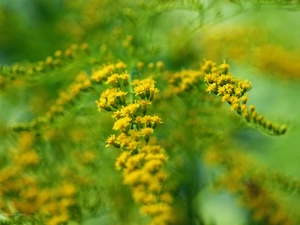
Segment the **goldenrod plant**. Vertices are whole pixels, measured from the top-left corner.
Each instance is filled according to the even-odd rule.
[[[300,1],[219,0],[157,0],[143,1],[73,0],[52,1],[42,0],[14,1],[2,0],[0,7],[0,225],[94,225],[98,224],[145,225],[300,225],[299,132],[300,121],[299,94],[299,38]]]

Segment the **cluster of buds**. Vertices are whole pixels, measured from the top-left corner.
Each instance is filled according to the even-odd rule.
[[[255,106],[251,105],[248,108],[247,103],[248,99],[248,92],[252,86],[248,80],[241,80],[237,79],[230,74],[229,65],[224,61],[218,68],[215,63],[211,61],[205,61],[204,66],[203,64],[201,70],[205,75],[204,80],[207,85],[207,92],[216,94],[221,97],[222,102],[227,102],[231,107],[231,109],[235,111],[249,123],[253,124],[262,129],[268,133],[272,135],[281,135],[285,133],[287,129],[287,125],[282,125],[280,126],[269,121],[265,120],[263,115],[257,113]]]

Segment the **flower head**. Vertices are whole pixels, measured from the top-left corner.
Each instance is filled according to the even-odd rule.
[[[127,117],[123,117],[125,118],[121,118],[116,121],[113,126],[113,130],[118,130],[122,132],[126,132],[131,124],[131,118]]]

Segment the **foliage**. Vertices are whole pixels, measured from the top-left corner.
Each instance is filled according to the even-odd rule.
[[[289,35],[279,35],[268,21],[269,12],[287,16],[285,27],[293,26],[292,20],[297,21],[300,1],[224,1],[168,0],[134,1],[81,0],[67,1],[28,0],[24,1],[3,1],[0,5],[0,58],[1,62],[0,75],[0,224],[44,224],[48,225],[69,224],[149,224],[153,225],[182,224],[230,224],[239,219],[235,224],[257,225],[262,224],[279,225],[300,224],[299,203],[300,183],[297,163],[281,158],[274,164],[269,154],[274,146],[297,161],[297,140],[300,108],[290,100],[293,108],[286,115],[280,112],[282,101],[278,97],[274,99],[276,105],[263,102],[264,96],[278,96],[275,91],[267,87],[269,80],[279,90],[285,86],[296,99],[299,88],[299,43]],[[219,208],[222,204],[233,211],[228,223]],[[255,90],[260,86],[265,89],[261,94]],[[230,199],[223,201],[219,199],[220,194]],[[265,83],[259,84],[260,79],[265,79]],[[290,33],[298,34],[296,29]],[[259,75],[253,76],[252,70]]]

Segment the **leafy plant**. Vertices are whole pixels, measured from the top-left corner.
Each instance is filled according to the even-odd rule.
[[[181,224],[263,224],[278,225],[299,224],[299,201],[300,185],[297,160],[299,113],[297,102],[299,86],[299,43],[290,35],[280,35],[268,21],[269,12],[287,16],[284,22],[293,35],[298,31],[291,28],[299,16],[299,1],[196,1],[192,0],[112,1],[83,0],[67,1],[30,1],[16,2],[4,1],[0,4],[0,26],[3,33],[0,37],[0,102],[1,106],[0,129],[0,224],[150,224],[154,225]],[[287,90],[281,101],[280,90]],[[275,23],[281,25],[280,19],[274,18]],[[222,212],[231,212],[226,219]],[[278,151],[285,156],[278,158]]]

